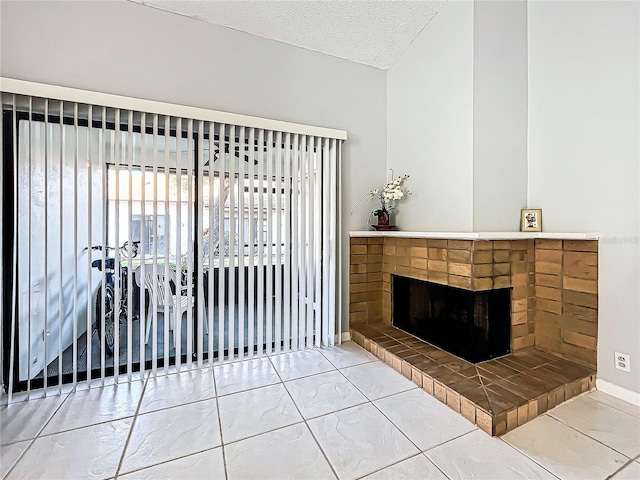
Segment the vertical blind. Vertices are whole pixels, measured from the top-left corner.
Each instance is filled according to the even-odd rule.
[[[274,122],[274,130],[260,119],[222,114],[185,107],[185,116],[152,101],[135,110],[119,97],[102,96],[92,103],[74,100],[73,95],[32,95],[6,90],[3,82],[2,222],[2,329],[3,339],[2,377],[7,392],[38,389],[82,381],[103,383],[108,376],[131,379],[150,371],[154,373],[335,343],[337,324],[338,174],[344,133]]]

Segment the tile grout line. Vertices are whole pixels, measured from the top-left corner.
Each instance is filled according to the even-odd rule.
[[[149,375],[147,372],[146,377],[141,394],[134,414],[132,423],[129,432],[125,441],[124,447],[118,463],[116,469],[113,479],[117,480],[122,466],[129,443],[131,438],[142,403],[146,389],[149,379]]]
[[[211,367],[211,373],[213,378],[215,399],[216,401],[216,406],[218,422],[218,426],[220,435],[220,440],[221,444],[220,446],[222,454],[223,467],[225,476],[225,480],[228,480],[228,470],[227,465],[224,439],[222,429],[220,413],[219,398],[217,390],[217,384],[215,376],[215,371],[213,365]]]
[[[494,414],[493,410],[493,406],[487,392],[487,386],[485,386],[484,382],[484,378],[480,373],[478,369],[479,367],[476,365],[474,365],[475,370],[478,377],[480,381],[480,384],[484,393],[486,399],[489,406],[490,412],[489,412],[492,416],[492,424],[493,422]],[[480,407],[474,402],[473,402],[476,408]],[[493,431],[493,424],[492,426],[492,433]]]

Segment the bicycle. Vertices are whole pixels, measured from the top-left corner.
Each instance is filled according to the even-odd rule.
[[[93,330],[97,332],[99,344],[102,345],[103,334],[102,329],[102,318],[104,318],[104,342],[107,353],[113,354],[115,345],[116,285],[119,289],[119,304],[117,308],[118,322],[122,323],[127,320],[128,312],[127,295],[128,289],[128,276],[126,272],[126,267],[122,267],[123,260],[137,257],[139,241],[133,241],[131,248],[131,257],[129,257],[129,250],[128,240],[120,247],[92,246],[91,250],[118,251],[117,262],[115,256],[106,258],[103,266],[103,259],[94,260],[91,265],[100,271],[105,270],[104,295],[102,281],[97,290],[94,309],[95,313],[95,324]]]

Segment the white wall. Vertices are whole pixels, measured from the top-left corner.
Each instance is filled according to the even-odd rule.
[[[522,0],[507,1],[479,1],[474,3],[473,128],[473,189],[474,231],[513,231],[519,229],[520,209],[526,208],[527,186],[527,2]]]
[[[601,232],[599,269],[598,377],[640,393],[640,254],[639,249],[640,181],[640,110],[639,106],[640,66],[639,32],[640,19],[638,2],[530,2],[528,19],[529,41],[529,204],[543,209],[544,229],[551,231],[594,231]],[[631,374],[614,369],[614,351],[630,354]]]
[[[143,6],[129,2],[11,2],[1,1],[0,74],[7,77],[149,99],[347,130],[349,138],[343,149],[343,244],[348,252],[348,230],[362,228],[362,218],[349,216],[349,210],[361,195],[384,180],[386,159],[386,75],[384,71]],[[342,258],[345,266],[344,279],[348,274],[348,254]],[[348,319],[348,301],[343,310]]]
[[[388,139],[388,168],[394,169],[394,174],[409,174],[408,188],[414,192],[414,196],[401,204],[395,222],[402,230],[451,231],[473,231],[473,2],[450,2],[444,6],[404,53],[388,71],[387,83]]]
[[[401,205],[395,223],[406,230],[484,231],[506,231],[519,229],[519,210],[526,207],[527,183],[527,4],[520,1],[449,1],[388,72],[387,95],[388,125],[388,166],[398,174],[412,174],[409,185],[415,196]]]

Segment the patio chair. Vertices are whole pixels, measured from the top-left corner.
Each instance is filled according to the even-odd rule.
[[[154,263],[145,265],[144,278],[142,282],[142,269],[140,265],[136,268],[134,276],[139,287],[143,287],[149,291],[150,301],[146,318],[146,342],[148,344],[152,325],[154,309],[157,305],[157,313],[169,314],[169,329],[174,335],[174,346],[178,340],[178,333],[182,324],[182,317],[189,309],[189,300],[191,300],[191,306],[195,308],[195,299],[188,286],[182,285],[176,278],[176,273],[172,268],[168,268],[168,276],[164,265],[156,264],[156,279],[154,283]],[[205,322],[205,331],[209,330]],[[165,296],[168,291],[169,297]]]

